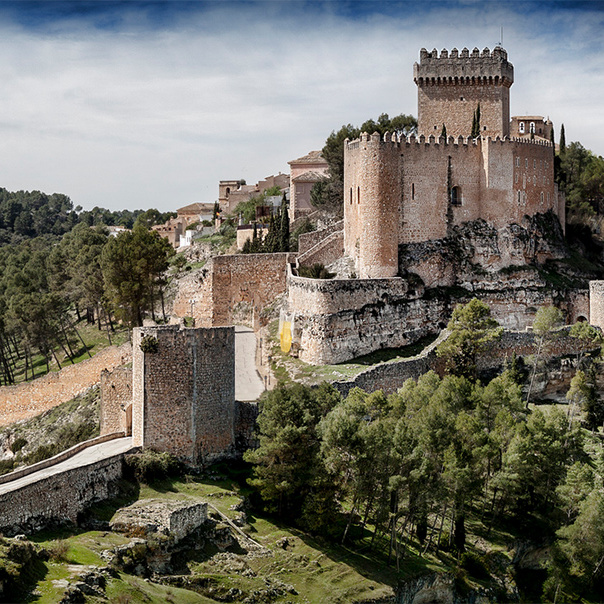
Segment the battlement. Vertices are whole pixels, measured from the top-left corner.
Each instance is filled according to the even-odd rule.
[[[502,47],[498,46],[491,50],[485,47],[482,52],[476,47],[471,53],[466,47],[460,52],[454,47],[450,52],[444,48],[439,54],[435,48],[430,52],[425,49],[420,50],[420,62],[414,64],[414,81],[419,86],[435,84],[466,85],[485,82],[490,84],[510,87],[514,80],[513,66],[507,59],[507,52]]]
[[[496,136],[479,137],[475,138],[460,136],[456,137],[452,136],[446,137],[430,135],[429,136],[412,134],[408,136],[400,136],[396,134],[386,133],[381,137],[377,132],[370,134],[363,132],[358,139],[351,140],[346,139],[344,143],[347,151],[357,150],[362,146],[379,145],[383,147],[388,146],[400,148],[404,145],[408,147],[413,145],[434,146],[445,146],[452,145],[456,147],[474,147],[485,144],[517,144],[541,147],[553,147],[552,143],[548,140],[542,139],[533,139],[520,137]]]

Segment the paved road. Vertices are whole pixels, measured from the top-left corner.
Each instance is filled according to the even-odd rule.
[[[0,484],[0,495],[6,493],[13,491],[21,487],[66,470],[77,467],[84,466],[114,455],[125,452],[132,448],[131,437],[127,437],[113,440],[89,447],[70,458],[57,464],[4,484]]]
[[[235,326],[235,399],[241,401],[253,401],[257,399],[264,390],[264,384],[256,368],[255,362],[256,348],[256,339],[253,330],[247,327],[239,326]]]

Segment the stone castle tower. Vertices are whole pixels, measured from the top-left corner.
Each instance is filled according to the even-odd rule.
[[[451,235],[455,226],[481,219],[496,229],[522,223],[523,217],[553,211],[565,228],[564,201],[554,180],[554,147],[550,141],[539,137],[510,137],[509,89],[513,81],[513,69],[503,48],[497,47],[492,51],[463,51],[420,52],[420,63],[414,66],[414,78],[418,87],[419,133],[407,138],[389,134],[363,133],[358,140],[344,142],[344,252],[354,263],[356,275],[361,278],[388,278],[398,276],[399,245],[441,239]],[[470,139],[474,114],[480,103],[480,135]],[[447,138],[441,136],[443,122],[446,126]]]
[[[514,79],[513,65],[507,61],[507,53],[502,47],[498,46],[491,52],[487,47],[481,52],[475,47],[471,54],[466,47],[460,52],[455,48],[450,51],[442,50],[439,56],[435,48],[431,53],[424,49],[420,50],[420,62],[414,64],[414,80],[418,88],[418,134],[439,136],[444,123],[448,136],[470,136],[474,113],[480,103],[480,125],[481,135],[487,137],[510,136],[510,106],[509,91]]]

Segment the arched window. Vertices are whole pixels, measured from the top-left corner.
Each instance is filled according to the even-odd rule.
[[[535,124],[536,123],[532,122],[530,124],[530,133],[533,134],[535,133]]]
[[[461,205],[462,203],[461,189],[457,186],[451,188],[450,196],[451,204],[457,206]]]
[[[226,190],[226,196],[227,198],[230,194],[230,187],[227,187]]]
[[[519,133],[523,134],[524,132],[525,134],[525,126],[524,122],[520,122],[519,125]]]

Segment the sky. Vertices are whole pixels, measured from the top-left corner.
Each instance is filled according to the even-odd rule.
[[[385,112],[392,116],[402,113],[417,115],[417,92],[411,74],[421,48],[492,48],[502,40],[516,73],[511,92],[511,115],[543,115],[553,120],[557,137],[564,122],[567,142],[578,141],[598,155],[604,155],[604,1],[442,1],[228,1],[18,1],[0,0],[0,186],[10,190],[37,190],[63,193],[84,208],[173,210],[196,201],[215,201],[220,179],[245,179],[250,185],[271,174],[290,172],[287,162],[323,146],[326,136],[344,124],[358,125]]]

